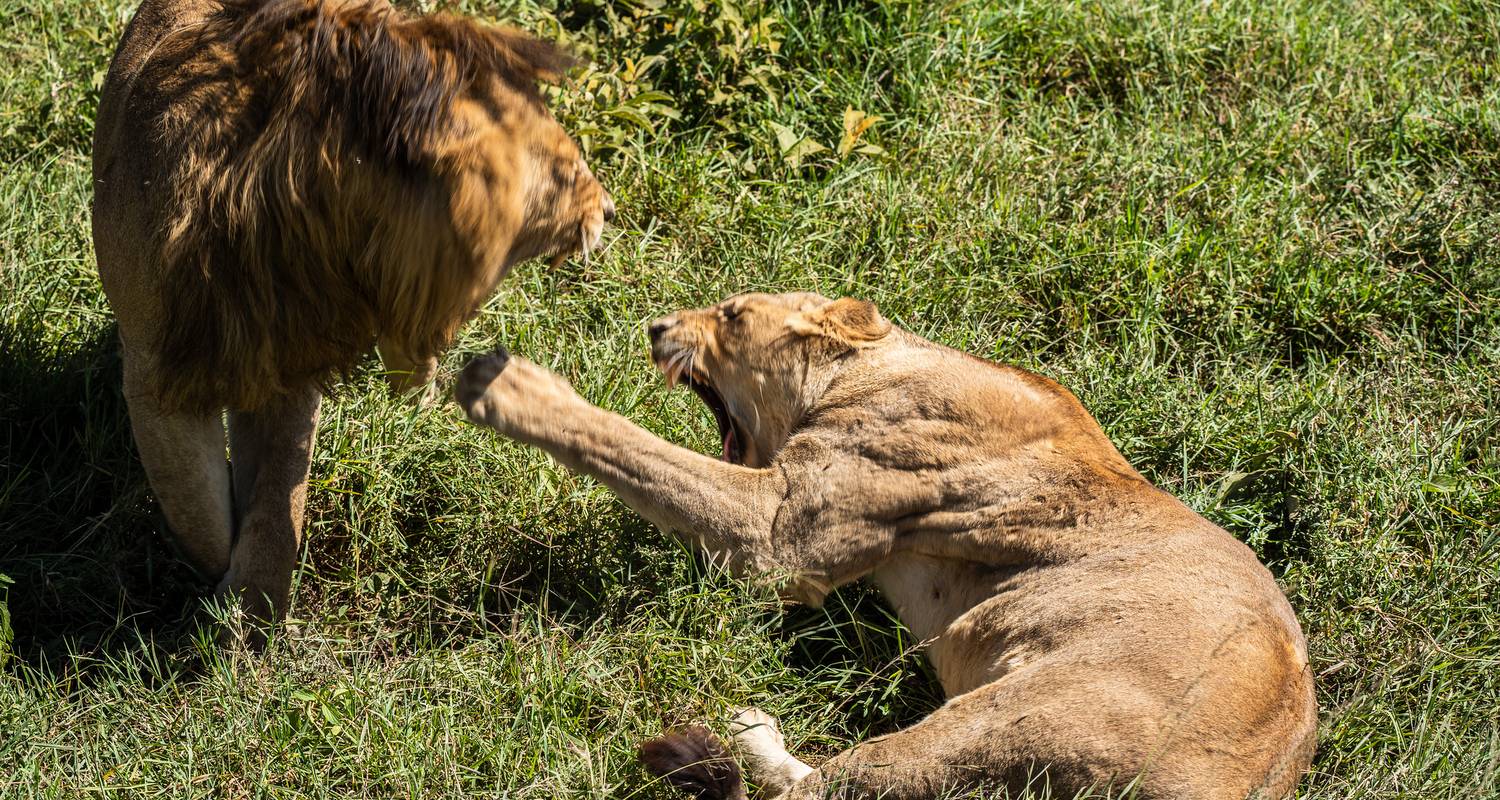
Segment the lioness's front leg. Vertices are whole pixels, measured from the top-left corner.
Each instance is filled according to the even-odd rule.
[[[792,567],[778,562],[770,537],[776,512],[785,493],[785,481],[779,470],[755,469],[720,461],[664,441],[616,414],[598,408],[579,397],[565,380],[531,362],[500,351],[474,360],[465,369],[457,385],[457,400],[472,421],[542,449],[569,468],[596,477],[644,517],[659,526],[680,533],[742,575],[772,573]]]

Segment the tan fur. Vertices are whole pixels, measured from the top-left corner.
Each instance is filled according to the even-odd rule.
[[[537,256],[561,257],[596,245],[613,204],[543,103],[535,82],[557,78],[570,60],[546,43],[450,15],[408,18],[382,0],[145,0],[127,29],[103,87],[94,148],[94,234],[101,279],[119,321],[133,427],[154,488],[174,531],[197,566],[267,619],[282,612],[294,560],[320,389],[378,344],[397,388],[421,387],[432,377],[438,354],[513,264]],[[235,459],[233,480],[224,461],[224,429],[218,418],[227,408]]]
[[[785,797],[929,798],[946,789],[1021,788],[1044,771],[1054,797],[1129,787],[1141,798],[1278,798],[1289,794],[1311,761],[1317,717],[1306,650],[1298,622],[1270,574],[1247,547],[1149,483],[1126,462],[1075,397],[1051,380],[1019,369],[991,364],[893,328],[867,303],[796,294],[738,296],[712,308],[677,313],[652,324],[653,356],[669,376],[716,389],[746,439],[744,464],[728,463],[677,447],[579,398],[560,378],[522,359],[481,358],[467,367],[457,393],[471,420],[544,449],[570,468],[595,476],[650,520],[679,534],[746,577],[776,580],[790,598],[817,605],[836,587],[868,576],[926,647],[949,701],[912,728],[858,745],[813,769],[785,752],[772,719],[752,710],[738,717],[733,730],[752,780]]]

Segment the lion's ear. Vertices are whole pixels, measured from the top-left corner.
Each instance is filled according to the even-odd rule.
[[[856,347],[879,340],[887,335],[891,329],[890,323],[882,317],[874,304],[868,301],[851,298],[842,298],[827,303],[822,306],[791,316],[788,320],[788,325],[792,331],[804,335],[814,335],[836,340],[850,346]]]

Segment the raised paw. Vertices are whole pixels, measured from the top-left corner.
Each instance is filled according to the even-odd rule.
[[[582,402],[566,381],[550,371],[523,358],[513,357],[501,348],[491,353],[474,359],[463,371],[457,383],[455,394],[458,402],[472,422],[492,428],[504,434],[529,440],[538,436],[560,415]]]
[[[485,401],[488,388],[507,366],[510,359],[509,352],[502,347],[497,347],[493,352],[472,359],[462,372],[455,386],[455,397],[460,406],[475,424],[487,424],[484,418],[487,408]]]

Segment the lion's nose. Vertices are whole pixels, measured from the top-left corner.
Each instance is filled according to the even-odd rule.
[[[673,317],[664,317],[651,322],[648,326],[648,333],[653,344],[658,341],[660,337],[677,324],[677,320]]]
[[[616,207],[612,197],[606,194],[603,201],[602,208],[602,215],[605,222],[610,224],[615,219],[616,213]]]

